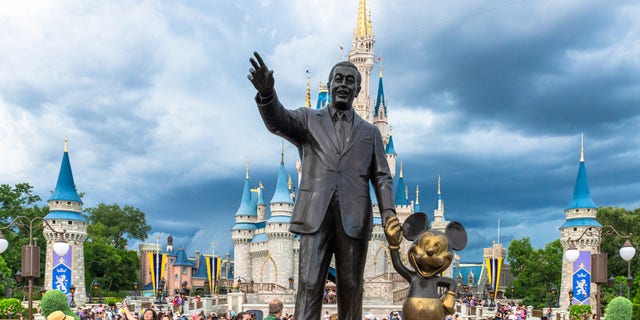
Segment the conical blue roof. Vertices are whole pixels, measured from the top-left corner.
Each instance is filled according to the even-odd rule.
[[[330,103],[330,94],[325,90],[321,90],[318,95],[318,97],[316,105],[316,109],[321,109]]]
[[[293,202],[290,196],[290,192],[288,186],[288,177],[284,165],[284,159],[280,162],[280,166],[274,195],[270,203],[293,203]]]
[[[584,161],[580,161],[580,164],[578,174],[574,188],[573,197],[567,208],[568,209],[589,208],[593,208],[597,209],[596,205],[593,201],[590,195],[589,185],[588,184],[586,170]]]
[[[177,266],[188,266],[195,267],[194,262],[189,260],[183,248],[179,248],[176,253],[176,260],[174,264],[172,265]]]
[[[389,138],[389,140],[387,144],[385,152],[386,154],[390,154],[397,155],[397,154],[395,150],[392,135],[390,135]]]
[[[255,208],[252,208],[252,199],[248,175],[247,176],[244,184],[242,197],[240,205],[235,215],[237,216],[242,215],[246,215],[250,216],[253,215],[257,215]]]
[[[263,193],[264,195],[263,189],[261,183],[260,186],[258,189],[258,200],[257,205],[264,205],[267,203],[264,200]]]
[[[82,203],[81,199],[77,192],[74,181],[68,153],[65,149],[63,156],[58,178],[55,189],[49,200],[72,201]]]
[[[410,204],[406,194],[406,188],[402,174],[401,174],[398,180],[398,183],[396,191],[395,202],[396,205],[408,205]]]
[[[381,108],[384,115],[387,115],[386,101],[385,100],[383,85],[382,76],[382,71],[380,74],[379,81],[379,85],[377,95],[376,103],[374,113],[376,116],[380,114]]]

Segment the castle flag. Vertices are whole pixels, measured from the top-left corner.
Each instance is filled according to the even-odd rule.
[[[157,289],[161,280],[165,279],[165,271],[167,260],[167,254],[162,254],[158,253],[148,253],[149,268],[150,268],[152,284],[154,293],[154,297],[157,293]]]
[[[212,294],[218,291],[217,287],[220,274],[221,262],[220,258],[213,257],[206,257],[207,277],[209,281],[209,289]]]

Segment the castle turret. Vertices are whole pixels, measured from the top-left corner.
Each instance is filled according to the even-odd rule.
[[[570,262],[563,258],[562,275],[562,284],[560,290],[561,296],[567,296],[569,291],[573,289],[573,304],[585,304],[589,302],[592,306],[592,310],[596,310],[595,290],[591,290],[596,287],[595,283],[579,283],[585,279],[591,279],[591,253],[598,253],[598,249],[600,240],[599,236],[600,232],[586,233],[579,241],[575,241],[581,236],[586,229],[603,227],[596,219],[598,208],[591,198],[584,159],[584,146],[582,142],[579,167],[572,198],[565,210],[565,222],[560,228],[560,241],[563,247],[563,254],[567,251],[573,241],[579,252],[579,256],[575,262]],[[567,308],[570,304],[561,298],[560,308]]]
[[[55,230],[64,230],[64,240],[68,242],[71,247],[65,256],[58,256],[52,248],[57,235],[48,228],[43,228],[43,234],[46,241],[45,288],[59,290],[68,295],[70,286],[74,285],[76,289],[73,300],[79,305],[84,304],[86,300],[85,278],[84,271],[84,243],[87,237],[87,221],[81,213],[83,204],[75,185],[68,152],[68,140],[65,139],[63,156],[56,186],[51,196],[48,200],[49,212],[44,218]]]
[[[374,48],[375,38],[372,27],[371,19],[367,15],[366,0],[360,0],[359,3],[357,21],[353,37],[352,49],[349,54],[349,60],[356,65],[362,76],[361,91],[355,99],[353,103],[354,110],[364,119],[370,122],[372,117],[370,102],[370,76],[374,63]]]
[[[392,127],[390,126],[389,136],[388,139],[385,152],[388,164],[390,171],[392,177],[395,177],[395,173],[397,154],[394,147],[392,131]]]
[[[252,199],[249,183],[249,168],[247,164],[246,174],[241,201],[235,216],[236,222],[232,230],[232,239],[234,243],[234,261],[236,262],[235,271],[235,277],[234,281],[238,279],[242,279],[247,281],[251,280],[251,271],[252,266],[249,252],[250,242],[254,236],[256,228],[255,223],[257,219],[257,209],[251,205]]]
[[[387,109],[386,99],[384,95],[384,91],[382,77],[382,63],[379,57],[379,65],[380,69],[378,90],[377,95],[374,111],[373,118],[373,124],[377,127],[386,143],[388,143],[389,139],[386,130],[388,122]]]
[[[446,227],[448,224],[444,216],[445,209],[444,204],[444,200],[442,199],[441,186],[441,179],[438,175],[437,196],[437,206],[434,210],[434,219],[431,226],[432,229],[437,231],[444,232]]]
[[[294,276],[293,267],[293,263],[280,263],[283,261],[291,261],[291,252],[293,252],[293,241],[295,234],[289,232],[289,227],[294,204],[293,183],[290,176],[287,175],[284,164],[284,143],[283,145],[281,160],[276,186],[275,192],[270,204],[270,209],[271,215],[266,224],[265,231],[267,237],[269,241],[269,254],[268,261],[264,263],[274,262],[278,262],[278,268],[266,279],[261,280],[264,282],[275,283],[284,287],[288,287],[289,278]]]

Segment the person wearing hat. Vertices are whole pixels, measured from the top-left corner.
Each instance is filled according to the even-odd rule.
[[[55,311],[48,315],[46,319],[49,320],[73,320],[75,319],[71,316],[67,315],[61,311]]]

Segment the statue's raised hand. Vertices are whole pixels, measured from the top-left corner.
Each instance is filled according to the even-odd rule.
[[[255,60],[253,57],[249,59],[253,67],[249,69],[249,74],[247,77],[262,97],[267,97],[272,94],[274,89],[274,85],[273,70],[270,70],[264,62],[261,56],[256,52],[254,52]]]

